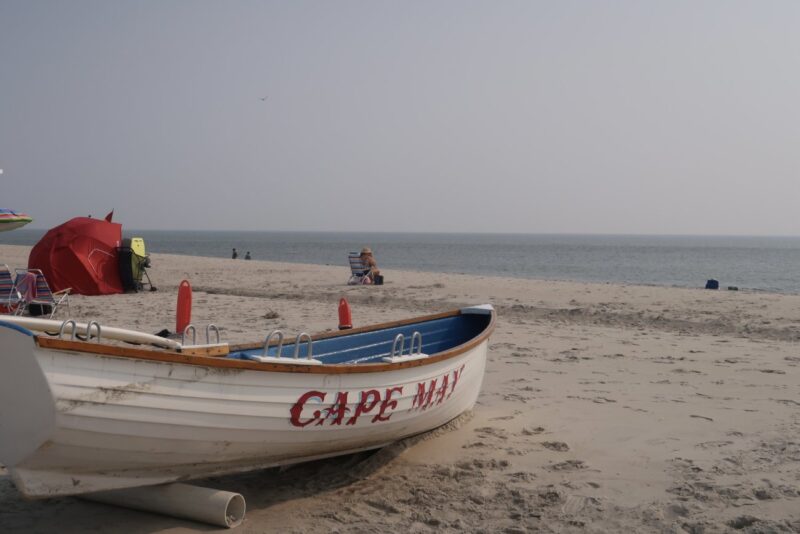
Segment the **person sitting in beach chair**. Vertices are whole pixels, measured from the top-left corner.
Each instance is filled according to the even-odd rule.
[[[50,288],[42,271],[38,269],[16,269],[15,289],[21,297],[22,302],[16,313],[20,315],[26,312],[30,315],[37,316],[49,314],[49,319],[53,317],[62,303],[66,302],[69,316],[69,296],[71,287],[54,293]]]
[[[361,249],[360,258],[363,264],[369,266],[369,274],[367,275],[371,283],[378,285],[382,285],[383,281],[383,278],[378,268],[377,263],[371,250],[368,246]]]
[[[371,250],[369,247],[364,247],[360,254],[350,253],[349,258],[351,269],[351,277],[347,284],[372,284],[381,285],[383,280]]]

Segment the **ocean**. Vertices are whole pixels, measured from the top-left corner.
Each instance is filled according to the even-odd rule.
[[[249,250],[253,259],[289,262],[347,266],[347,253],[370,245],[383,274],[390,279],[392,269],[459,273],[509,277],[596,282],[611,282],[680,287],[703,287],[707,279],[719,279],[721,289],[728,286],[781,293],[800,293],[800,237],[659,236],[391,233],[192,231],[125,231],[125,237],[139,236],[144,238],[149,252],[230,258],[232,247],[237,248],[242,259]],[[0,244],[32,245],[44,234],[43,230],[22,229],[0,234]]]

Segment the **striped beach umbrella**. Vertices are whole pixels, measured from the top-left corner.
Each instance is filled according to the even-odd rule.
[[[7,231],[19,228],[29,223],[33,220],[29,215],[16,212],[12,210],[0,208],[0,232]]]

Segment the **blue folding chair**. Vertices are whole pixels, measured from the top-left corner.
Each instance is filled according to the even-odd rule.
[[[359,253],[353,252],[348,255],[348,258],[351,270],[351,275],[347,282],[348,285],[353,285],[368,284],[371,282],[370,278],[372,274],[372,270],[370,266],[364,263],[361,258]]]

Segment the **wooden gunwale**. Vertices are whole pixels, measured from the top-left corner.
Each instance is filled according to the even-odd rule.
[[[496,322],[496,312],[492,309],[490,322],[480,334],[463,344],[424,359],[395,363],[306,365],[268,363],[208,356],[182,354],[176,351],[164,351],[44,337],[40,335],[33,336],[39,347],[50,349],[89,353],[109,357],[129,358],[219,368],[250,370],[266,372],[279,372],[325,374],[339,374],[385,372],[428,365],[455,357],[472,349],[487,339],[494,330]],[[417,318],[401,320],[348,330],[333,332],[325,332],[312,336],[315,339],[324,339],[378,330],[460,315],[460,309]],[[232,351],[245,350],[262,347],[258,342],[231,346]]]

